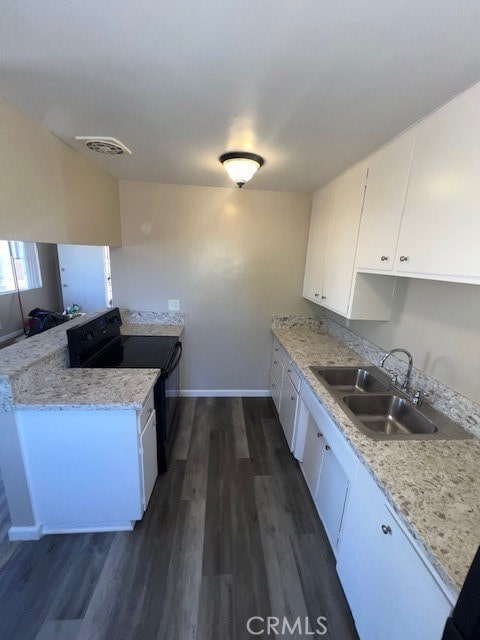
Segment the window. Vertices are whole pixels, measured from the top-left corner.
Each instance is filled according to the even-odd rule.
[[[0,240],[0,294],[14,292],[17,288],[15,280],[15,274],[18,284],[19,291],[39,288],[42,286],[41,274],[36,243]]]

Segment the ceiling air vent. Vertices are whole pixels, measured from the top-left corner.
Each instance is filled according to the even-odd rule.
[[[132,154],[131,150],[118,140],[112,137],[100,136],[75,136],[76,140],[84,141],[87,147],[93,151],[106,155],[121,155],[125,153]]]

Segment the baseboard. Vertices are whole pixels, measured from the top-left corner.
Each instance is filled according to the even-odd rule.
[[[270,397],[270,389],[185,389],[180,391],[180,396],[185,397]]]
[[[1,336],[0,337],[0,344],[4,342],[8,341],[23,334],[23,330],[18,330],[11,333]]]
[[[8,537],[10,541],[17,541],[38,540],[42,537],[43,533],[41,525],[35,526],[21,527],[17,527],[11,526],[8,532]]]
[[[59,534],[93,533],[105,532],[126,531],[132,531],[136,521],[121,521],[123,522],[93,525],[75,526],[60,525],[54,526],[44,526],[42,530],[42,535]]]

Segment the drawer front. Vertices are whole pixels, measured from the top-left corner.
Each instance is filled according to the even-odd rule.
[[[278,357],[274,354],[272,361],[272,367],[271,371],[274,378],[276,379],[277,383],[281,386],[283,379],[284,372],[284,368],[282,363]]]
[[[273,375],[273,370],[270,379],[270,393],[277,411],[277,413],[280,409],[280,402],[281,390],[279,384]]]
[[[301,382],[301,378],[294,366],[291,360],[288,360],[286,367],[286,371],[289,378],[298,393],[300,390]]]
[[[147,423],[155,408],[154,405],[154,395],[153,390],[148,397],[140,415],[139,426],[139,433],[142,433]]]
[[[279,342],[276,338],[274,338],[273,343],[273,353],[272,360],[277,360],[284,364],[284,360],[285,354],[284,350],[281,346]]]

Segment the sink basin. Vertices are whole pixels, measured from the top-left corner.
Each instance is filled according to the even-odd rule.
[[[350,410],[367,429],[380,434],[401,436],[417,434],[434,434],[439,430],[431,421],[405,399],[393,394],[370,394],[366,395],[345,395],[343,401]]]
[[[311,369],[318,379],[325,381],[330,386],[339,391],[345,393],[363,393],[382,392],[387,391],[389,385],[382,382],[368,368],[352,367],[327,367],[325,368],[311,367]]]

